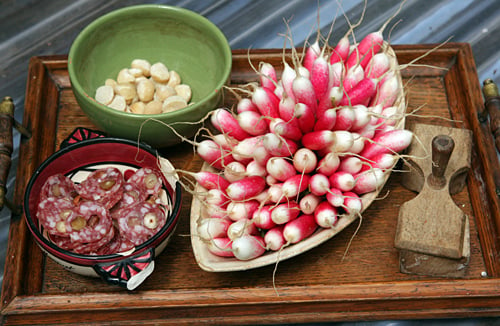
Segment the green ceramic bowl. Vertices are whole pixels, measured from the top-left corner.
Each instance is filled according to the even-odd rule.
[[[181,138],[172,131],[172,126],[180,134],[186,137],[192,137],[198,130],[201,124],[195,124],[221,103],[223,85],[229,81],[232,59],[231,49],[223,33],[211,21],[196,13],[182,8],[159,5],[138,5],[117,10],[98,18],[81,31],[74,41],[70,49],[68,59],[68,72],[76,100],[89,119],[99,128],[112,136],[141,141],[158,148],[169,146],[180,142]],[[122,68],[130,67],[132,60],[140,58],[153,62],[163,62],[169,69],[177,71],[182,78],[182,82],[192,87],[192,104],[185,108],[172,112],[149,115],[142,115],[114,110],[95,101],[94,97],[97,88],[103,84],[107,78],[115,78]]]

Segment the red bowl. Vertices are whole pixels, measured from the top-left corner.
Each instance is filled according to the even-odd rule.
[[[68,270],[86,276],[102,277],[107,283],[120,285],[132,290],[142,283],[154,271],[154,259],[162,252],[176,228],[180,212],[182,191],[177,175],[171,163],[166,159],[159,156],[155,150],[146,145],[124,139],[103,137],[99,134],[94,134],[100,137],[71,142],[71,138],[63,143],[62,148],[47,159],[39,166],[32,176],[26,188],[24,199],[24,213],[27,224],[36,242],[47,255]],[[37,218],[36,214],[39,202],[40,190],[49,176],[60,173],[66,175],[76,182],[81,181],[90,171],[107,166],[117,167],[125,173],[130,173],[142,167],[158,168],[159,165],[163,173],[163,187],[166,194],[163,199],[168,208],[166,224],[155,235],[143,243],[126,252],[106,255],[90,255],[78,254],[58,247],[48,238]],[[75,134],[83,133],[80,128]]]

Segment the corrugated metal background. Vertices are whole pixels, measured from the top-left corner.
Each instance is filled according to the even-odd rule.
[[[115,1],[17,0],[2,0],[0,4],[0,97],[8,95],[14,98],[16,107],[16,120],[22,121],[28,63],[31,56],[68,53],[72,41],[83,27],[96,18],[115,9],[131,5],[146,3],[168,4],[187,8],[200,13],[220,27],[228,39],[232,48],[282,48],[284,44],[283,35],[286,31],[285,19],[289,23],[295,46],[302,46],[306,39],[312,39],[320,28],[322,35],[327,35],[333,21],[332,43],[345,34],[349,27],[343,14],[352,22],[357,22],[363,11],[364,1],[318,0],[214,0],[204,1],[186,0],[145,1],[131,0]],[[384,34],[394,44],[439,43],[449,40],[455,42],[467,42],[471,44],[477,67],[480,82],[487,78],[493,78],[499,85],[500,50],[500,0],[407,0]],[[355,31],[358,39],[370,32],[379,29],[388,18],[393,15],[401,4],[400,0],[369,0],[363,22]],[[0,285],[3,279],[3,263],[5,258],[10,212],[5,208],[0,214]],[[18,152],[16,147],[12,158],[13,162],[8,183],[8,198],[12,194],[18,162]],[[15,131],[15,144],[19,141]]]

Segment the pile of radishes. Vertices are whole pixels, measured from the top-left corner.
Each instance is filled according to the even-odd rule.
[[[195,179],[206,191],[200,200],[203,204],[203,213],[198,222],[197,235],[205,241],[210,252],[219,256],[248,260],[261,256],[267,251],[276,251],[311,236],[317,228],[332,228],[344,215],[358,215],[364,210],[362,198],[364,194],[380,191],[398,159],[398,153],[406,148],[412,140],[412,132],[403,129],[405,106],[396,58],[380,31],[369,34],[356,45],[346,35],[333,48],[316,42],[305,48],[302,60],[291,60],[293,64],[284,61],[279,80],[276,66],[261,62],[258,69],[259,82],[248,86],[252,95],[239,99],[234,111],[219,107],[210,115],[211,123],[220,133],[203,140],[197,144],[197,152],[213,169],[195,173]]]

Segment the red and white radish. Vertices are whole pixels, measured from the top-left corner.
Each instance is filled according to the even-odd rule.
[[[252,136],[254,137],[249,137],[239,142],[233,147],[232,151],[232,155],[235,160],[245,163],[247,163],[253,159],[253,155],[255,151],[258,147],[263,146],[263,141],[262,137],[256,136]]]
[[[375,54],[379,52],[383,44],[383,36],[381,31],[376,31],[365,36],[361,41],[355,48],[349,56],[346,62],[346,67],[350,68],[351,67],[359,66],[365,68],[370,60]]]
[[[295,105],[294,112],[295,119],[297,122],[297,124],[303,134],[309,132],[314,129],[315,119],[315,108],[309,105],[302,103],[298,103]]]
[[[210,139],[205,139],[197,144],[197,152],[203,160],[215,168],[219,170],[223,170],[227,165],[234,161],[234,159],[230,152],[214,141]]]
[[[340,164],[340,159],[338,155],[334,152],[329,152],[319,161],[317,171],[322,174],[329,176],[335,172],[338,168]]]
[[[394,154],[401,151],[409,146],[413,138],[413,134],[411,131],[404,129],[396,129],[391,131],[390,131],[377,135],[373,140],[366,144],[363,150],[360,154],[363,157],[369,159],[379,154],[385,153],[389,153]]]
[[[293,244],[297,243],[310,236],[316,230],[318,226],[313,215],[302,214],[302,215],[284,225],[283,236],[287,244]]]
[[[260,176],[249,176],[233,182],[226,188],[226,193],[230,199],[238,201],[248,199],[257,195],[261,193],[266,187],[266,182],[264,178]]]
[[[236,107],[236,111],[238,114],[248,111],[259,112],[257,107],[250,98],[243,98],[239,100]]]
[[[253,212],[251,221],[256,227],[261,229],[268,230],[274,227],[277,224],[272,221],[271,216],[272,207],[270,205],[266,205],[262,207],[260,207]]]
[[[361,173],[355,176],[356,183],[354,187],[352,191],[359,195],[378,190],[382,187],[385,181],[385,174],[381,169],[377,168],[372,168]]]
[[[317,224],[321,227],[326,228],[330,228],[335,225],[338,220],[338,210],[327,201],[322,201],[317,207],[314,213],[314,217]]]
[[[321,130],[317,131],[313,131],[303,135],[302,144],[307,148],[311,150],[320,150],[325,148],[329,146],[336,141],[335,132],[328,130]]]
[[[229,199],[226,194],[225,191],[223,191],[219,189],[211,189],[207,191],[206,200],[207,204],[211,205],[215,205],[219,206],[223,208],[227,206]]]
[[[336,130],[343,131],[350,130],[353,124],[356,117],[355,113],[352,108],[353,107],[347,106],[342,106],[336,109],[336,119],[334,127],[331,129]]]
[[[289,201],[278,205],[271,211],[271,218],[273,222],[279,225],[286,223],[296,218],[300,213],[300,208],[297,202],[293,201]]]
[[[324,195],[329,191],[330,187],[330,183],[329,179],[326,175],[319,173],[315,173],[317,174],[312,175],[309,180],[309,189],[312,194],[316,196],[322,196]]]
[[[363,207],[361,199],[355,192],[345,192],[344,195],[344,202],[343,206],[347,213],[353,215],[360,213]]]
[[[293,176],[297,174],[297,172],[294,167],[293,164],[288,161],[284,158],[280,157],[274,157],[269,159],[266,166],[266,170],[267,170],[269,175],[270,175],[276,179],[283,182],[287,180]]]
[[[205,240],[209,240],[213,238],[227,237],[227,232],[229,228],[232,223],[231,221],[223,218],[203,218],[200,222],[197,228],[198,235]]]
[[[268,133],[262,137],[262,143],[267,152],[273,156],[287,157],[294,154],[298,148],[298,144],[292,140],[279,137],[279,136],[273,133]]]
[[[317,102],[313,85],[309,78],[305,76],[301,75],[297,75],[297,77],[293,81],[292,87],[295,99],[297,103],[302,103],[306,105],[315,111],[317,106]]]
[[[364,70],[365,74],[365,77],[370,78],[375,78],[377,79],[382,77],[390,68],[390,59],[386,52],[381,52],[374,55],[368,63]]]
[[[240,260],[248,260],[256,258],[262,255],[266,250],[266,246],[264,240],[261,236],[248,235],[244,235],[233,240],[232,245],[232,250],[235,257]]]
[[[327,109],[316,121],[313,129],[314,131],[325,130],[332,130],[334,127],[336,122],[337,114],[337,110],[333,108],[329,109]]]
[[[349,157],[344,157],[341,161],[339,166],[338,171],[342,171],[347,172],[353,175],[358,173],[359,172],[360,172],[364,165],[364,163],[361,158],[360,158],[356,156],[347,156]]]
[[[220,132],[228,135],[240,141],[246,139],[250,135],[241,128],[239,124],[237,119],[227,110],[223,108],[219,108],[214,110],[211,116],[211,121],[213,126]]]
[[[228,187],[230,183],[223,177],[215,173],[206,171],[199,171],[201,172],[194,173],[194,177],[197,182],[203,187],[207,189],[219,189],[225,191],[227,187]]]
[[[257,136],[265,134],[269,131],[269,125],[266,119],[262,117],[260,113],[252,111],[245,111],[238,114],[237,120],[241,128],[249,134],[253,136]]]
[[[323,199],[319,196],[317,196],[311,193],[309,193],[300,199],[299,203],[299,207],[302,213],[307,214],[313,214],[315,210],[318,205]]]
[[[361,171],[364,171],[373,168],[377,168],[382,170],[383,171],[390,169],[395,165],[398,160],[398,156],[390,153],[383,153],[376,155],[369,159],[363,159],[364,163],[363,167],[362,167]]]
[[[235,202],[237,201],[232,201],[228,204],[226,212],[227,212],[227,215],[231,220],[236,221],[243,219],[251,219],[255,211],[259,208],[260,204],[257,200],[248,200],[247,201]]]
[[[311,150],[304,147],[297,150],[293,156],[293,165],[298,173],[303,173],[307,174],[312,172],[316,169],[317,165],[317,157],[315,153]]]
[[[286,122],[289,122],[295,119],[295,100],[291,97],[286,96],[281,99],[279,103],[278,108],[279,115],[282,120]]]
[[[343,193],[340,189],[334,188],[330,188],[326,195],[326,199],[331,205],[335,207],[339,207],[343,206],[344,202],[344,197]]]
[[[272,91],[274,91],[278,82],[276,70],[275,70],[274,66],[269,63],[265,62],[261,62],[259,66],[260,76],[260,82],[261,86],[266,88]]]
[[[232,240],[234,240],[244,235],[257,235],[258,231],[257,227],[253,224],[252,220],[244,219],[242,219],[231,223],[227,230],[227,236]]]
[[[271,202],[276,203],[280,203],[286,201],[287,198],[284,196],[282,188],[283,184],[283,183],[278,182],[269,186],[268,191],[268,195]]]
[[[312,66],[310,70],[312,75],[310,76],[315,95],[315,99],[322,99],[329,89],[330,81],[330,66],[324,56],[320,55],[314,61]]]
[[[255,160],[251,160],[246,166],[246,175],[249,176],[259,176],[264,178],[267,176],[267,172],[265,168],[266,167],[262,165]]]
[[[343,37],[342,37],[336,45],[331,54],[330,59],[330,63],[332,64],[340,62],[342,63],[346,61],[349,55],[350,49],[350,42],[348,37],[347,35]]]
[[[283,235],[283,233],[284,225],[278,225],[268,230],[264,236],[264,241],[266,245],[266,248],[273,251],[277,251],[281,249],[286,243],[286,241]]]
[[[345,192],[345,191],[349,191],[353,189],[356,183],[356,181],[353,175],[347,172],[343,171],[337,171],[330,176],[329,179],[331,186]]]
[[[257,107],[263,118],[275,118],[279,117],[279,112],[278,108],[280,99],[271,91],[263,87],[258,87],[253,91],[252,100]]]
[[[282,121],[280,121],[275,124],[273,132],[277,135],[281,137],[296,141],[300,140],[302,138],[303,134],[302,130],[299,128],[298,123],[294,123]]]
[[[283,196],[290,199],[293,199],[293,197],[297,197],[299,194],[306,190],[309,184],[310,176],[307,174],[298,174],[283,182],[282,187]]]
[[[229,182],[233,182],[239,180],[240,180],[246,176],[246,166],[242,163],[238,161],[234,161],[230,163],[223,169],[224,178],[225,177]]]
[[[227,237],[221,237],[219,238],[212,238],[208,241],[207,242],[207,249],[213,254],[217,256],[224,257],[234,257],[234,254],[232,248],[232,240]]]

